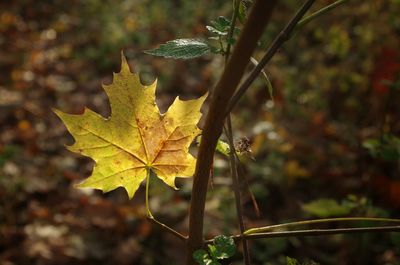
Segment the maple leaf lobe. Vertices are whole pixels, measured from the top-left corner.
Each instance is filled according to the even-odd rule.
[[[109,85],[103,85],[111,106],[111,115],[107,119],[87,108],[82,115],[67,114],[57,110],[53,110],[61,119],[75,140],[74,144],[67,148],[72,151],[92,158],[96,162],[91,176],[78,185],[78,187],[87,187],[99,189],[106,193],[119,187],[124,187],[131,199],[147,174],[150,169],[168,185],[175,188],[175,177],[191,177],[194,173],[196,159],[189,152],[189,146],[193,140],[200,132],[197,125],[201,115],[200,109],[205,99],[206,95],[194,100],[182,101],[177,97],[166,113],[161,114],[155,102],[156,81],[148,86],[142,85],[138,74],[132,74],[125,58],[122,54],[121,72],[114,74],[113,82]]]

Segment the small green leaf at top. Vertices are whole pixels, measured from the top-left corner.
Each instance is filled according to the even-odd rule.
[[[227,31],[229,30],[230,26],[230,20],[222,16],[220,16],[215,20],[211,21],[212,26],[216,29],[222,32]]]
[[[176,40],[172,40],[160,45],[157,49],[143,51],[147,54],[155,56],[159,56],[167,58],[178,59],[183,59],[185,60],[200,57],[210,52],[211,49],[204,39],[177,39]]]
[[[224,259],[232,257],[235,253],[236,252],[236,248],[234,240],[230,237],[222,235],[215,237],[213,241],[213,245],[209,245],[210,254],[213,258],[220,259]]]

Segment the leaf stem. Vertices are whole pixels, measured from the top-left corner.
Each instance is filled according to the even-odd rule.
[[[146,172],[146,187],[145,200],[147,216],[149,218],[154,218],[150,210],[149,203],[149,193],[150,177],[150,173],[151,173],[150,169],[147,169]]]
[[[268,231],[270,231],[276,229],[288,228],[291,227],[303,225],[308,225],[320,223],[338,222],[359,221],[382,222],[399,222],[400,224],[400,219],[381,218],[361,217],[345,217],[341,218],[327,218],[323,219],[307,220],[280,224],[261,227],[249,229],[242,234],[246,235],[258,233],[262,233]]]
[[[150,221],[158,225],[163,229],[172,234],[178,238],[185,241],[188,238],[177,231],[161,222],[154,218],[153,214],[151,212],[149,204],[149,188],[151,171],[148,168],[147,172],[146,181],[146,192],[145,196],[147,217]]]

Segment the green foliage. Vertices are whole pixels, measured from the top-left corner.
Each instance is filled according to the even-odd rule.
[[[196,262],[201,265],[216,265],[220,264],[218,260],[230,258],[234,255],[236,251],[236,247],[234,241],[231,237],[221,235],[215,237],[212,244],[208,244],[208,251],[201,249],[197,250],[193,253],[193,257]]]
[[[366,148],[373,157],[380,158],[387,161],[396,161],[400,159],[400,138],[397,137],[393,135],[387,134],[385,134],[382,138],[378,139],[379,138],[372,138],[368,139],[363,142],[363,147]]]
[[[12,159],[18,151],[18,149],[16,146],[12,145],[6,145],[1,149],[0,150],[0,167],[2,167],[5,163],[8,160]]]
[[[294,258],[286,257],[286,265],[319,265],[313,261],[304,262],[300,262],[296,259]]]
[[[222,16],[219,16],[216,20],[212,20],[211,23],[212,26],[206,26],[206,27],[211,33],[223,35],[227,35],[228,32],[230,27],[230,20]]]
[[[218,152],[226,156],[229,156],[230,148],[229,149],[229,144],[219,139],[217,143],[216,150]]]
[[[229,144],[220,139],[219,139],[217,143],[215,151],[223,155],[228,157],[230,152]],[[195,142],[198,145],[200,145],[201,140],[201,136],[198,136]]]
[[[206,26],[207,29],[212,36],[208,39],[218,41],[219,48],[214,47],[210,50],[214,53],[219,54],[224,54],[225,52],[226,47],[228,43],[232,45],[236,42],[236,38],[240,33],[240,28],[236,27],[234,29],[233,35],[231,39],[228,39],[228,34],[230,29],[230,25],[231,21],[228,19],[222,16],[221,16],[216,19],[211,21],[211,26]]]
[[[286,264],[289,265],[299,265],[298,261],[296,259],[288,257],[286,257]]]
[[[236,27],[234,29],[234,33],[232,38],[228,40],[228,36],[231,21],[223,16],[220,16],[215,20],[210,21],[211,25],[207,25],[206,28],[211,35],[210,40],[217,40],[218,42],[217,47],[203,39],[198,38],[194,39],[180,39],[172,40],[160,45],[158,48],[144,51],[146,54],[168,58],[177,59],[182,59],[184,60],[197,58],[207,54],[210,52],[217,54],[225,54],[225,49],[228,43],[232,45],[236,42],[236,38],[240,33],[240,29]]]
[[[244,1],[241,1],[239,5],[238,19],[243,25],[245,21],[247,16],[247,9],[246,5]]]
[[[202,56],[206,54],[210,51],[210,47],[204,40],[200,39],[176,39],[160,45],[157,49],[149,50],[145,51],[145,53],[156,56],[159,56],[167,58],[178,59],[191,59],[196,58]]]
[[[382,80],[381,83],[385,85],[389,88],[393,90],[393,91],[397,91],[400,90],[400,75],[398,79],[397,77],[397,80],[392,80],[394,81],[388,80]]]
[[[337,203],[335,200],[331,199],[322,198],[322,199],[315,200],[303,205],[302,208],[304,211],[312,215],[322,218],[341,216],[348,214],[351,212],[351,207],[349,207],[345,205]]]
[[[235,254],[236,250],[236,247],[234,241],[231,237],[221,235],[214,238],[213,245],[208,246],[212,257],[218,259],[225,259],[231,257]]]
[[[196,262],[201,265],[216,265],[221,264],[218,262],[213,260],[207,252],[208,251],[206,251],[202,249],[198,249],[200,250],[196,250],[193,254],[193,257]]]

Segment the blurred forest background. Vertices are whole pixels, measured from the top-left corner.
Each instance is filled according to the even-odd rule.
[[[231,17],[232,1],[149,0],[94,0],[48,1],[17,0],[0,2],[0,265],[93,264],[180,264],[182,258],[181,243],[146,220],[143,187],[131,201],[122,188],[104,195],[98,191],[74,189],[73,185],[90,175],[93,161],[67,151],[64,145],[73,143],[73,139],[51,109],[57,108],[69,113],[81,113],[85,105],[107,117],[110,111],[108,101],[100,83],[111,83],[113,73],[120,70],[120,50],[124,51],[135,71],[140,72],[144,83],[149,83],[158,77],[157,103],[164,111],[177,95],[187,98],[193,98],[203,94],[215,84],[223,65],[223,56],[209,55],[194,60],[182,61],[153,57],[142,52],[168,40],[180,38],[209,37],[205,26],[219,16]],[[258,79],[233,112],[235,139],[249,138],[253,154],[242,161],[250,188],[261,210],[258,217],[247,188],[243,190],[246,225],[250,227],[312,218],[345,216],[400,217],[400,0],[367,1],[353,0],[302,28],[279,52],[265,69],[272,83],[274,99],[270,98],[263,76]],[[272,265],[285,264],[285,256],[331,265],[400,264],[400,233],[376,233],[372,234],[324,236],[303,238],[262,239],[251,242],[251,251],[254,264]],[[219,234],[234,234],[238,231],[227,158],[215,155],[213,184],[208,197],[206,212],[206,232],[209,239]],[[179,231],[187,231],[187,213],[192,180],[178,181],[179,191],[174,191],[165,185],[152,185],[151,193],[153,214]],[[279,4],[254,56],[259,60],[270,43],[302,3],[295,0],[283,0]],[[313,6],[312,12],[334,1],[329,0],[320,0]],[[241,264],[238,253],[233,264]],[[335,228],[338,224],[321,227]]]

